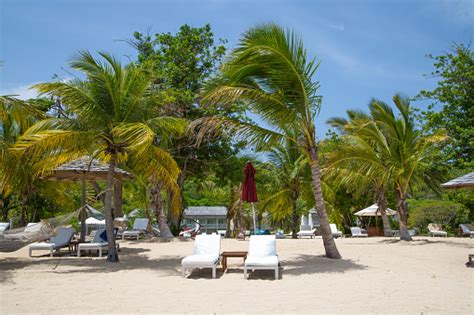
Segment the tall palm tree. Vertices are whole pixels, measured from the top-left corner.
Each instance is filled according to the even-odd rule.
[[[397,203],[397,208],[400,219],[400,238],[403,240],[412,240],[407,228],[408,214],[408,209],[407,200],[411,193],[421,186],[427,186],[436,192],[440,190],[440,185],[443,181],[442,175],[430,167],[431,162],[436,158],[438,151],[437,143],[445,140],[445,135],[437,135],[430,137],[423,137],[421,131],[416,129],[416,125],[413,113],[411,109],[409,99],[397,93],[393,98],[393,103],[401,116],[397,117],[391,107],[380,101],[375,101],[370,104],[371,115],[377,125],[385,136],[387,141],[388,155],[389,160],[393,169],[392,181]]]
[[[389,105],[379,100],[374,100],[369,104],[370,116],[360,112],[348,112],[350,121],[340,118],[331,119],[329,123],[342,129],[349,135],[348,144],[338,152],[334,153],[332,166],[336,169],[341,166],[347,173],[342,172],[339,176],[347,175],[344,180],[347,184],[360,185],[367,180],[371,182],[376,193],[377,199],[381,212],[386,210],[386,204],[385,193],[388,187],[393,187],[397,201],[397,209],[399,214],[400,238],[404,240],[411,240],[407,227],[408,212],[407,199],[412,192],[421,186],[426,185],[437,191],[442,180],[438,173],[430,169],[430,162],[436,157],[436,148],[435,143],[444,140],[438,136],[427,138],[423,137],[416,127],[410,105],[409,99],[398,94],[393,97],[393,102],[401,115],[397,116]],[[388,219],[386,219],[383,226],[388,225]]]
[[[328,120],[329,124],[343,132],[345,136],[345,142],[334,151],[329,154],[329,164],[325,171],[334,179],[336,183],[352,189],[359,194],[369,192],[373,192],[381,214],[385,236],[390,237],[392,233],[389,220],[387,214],[387,204],[386,195],[392,174],[389,161],[385,154],[389,148],[385,145],[387,142],[384,138],[384,136],[370,116],[362,112],[352,111],[347,111],[349,120],[342,118],[333,118]]]
[[[210,129],[215,132],[224,131],[242,137],[260,148],[267,148],[290,140],[300,147],[306,155],[311,168],[313,192],[321,228],[321,232],[327,258],[341,258],[330,229],[322,192],[315,124],[314,120],[320,109],[321,98],[317,93],[320,84],[312,78],[318,67],[315,59],[309,60],[302,39],[294,33],[274,24],[265,24],[250,29],[243,34],[238,46],[231,54],[221,71],[221,78],[208,86],[204,98],[204,102],[220,104],[233,104],[243,101],[265,123],[270,126],[271,130],[258,125],[221,117],[210,117],[194,123],[202,138]]]
[[[17,147],[25,155],[36,161],[38,172],[43,173],[60,164],[87,154],[91,154],[109,164],[104,202],[108,243],[108,261],[113,262],[118,261],[113,230],[112,193],[115,169],[118,163],[124,162],[132,156],[136,164],[140,160],[142,170],[150,175],[155,174],[162,176],[165,184],[172,188],[174,179],[179,173],[179,169],[172,157],[164,150],[152,143],[178,134],[186,127],[182,120],[170,117],[154,116],[147,96],[153,81],[153,71],[131,64],[124,66],[108,53],[100,53],[101,59],[95,59],[88,51],[82,51],[70,64],[72,68],[83,73],[84,79],[75,79],[64,82],[41,83],[34,86],[40,93],[58,97],[72,115],[68,117],[50,118],[39,122],[28,129],[18,142]]]
[[[298,209],[298,201],[304,192],[302,192],[310,186],[306,185],[310,181],[309,174],[308,164],[306,160],[306,156],[302,154],[299,148],[290,142],[286,147],[276,147],[271,150],[268,157],[275,167],[273,175],[273,180],[270,184],[272,188],[272,193],[262,201],[263,209],[269,211],[272,215],[272,219],[286,219],[290,218],[292,234],[292,238],[297,239],[297,227],[299,218]]]

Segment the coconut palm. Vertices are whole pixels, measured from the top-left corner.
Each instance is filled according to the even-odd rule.
[[[439,190],[439,184],[443,181],[438,173],[430,169],[430,162],[436,157],[436,148],[435,143],[441,141],[442,137],[436,137],[424,138],[416,128],[410,105],[409,99],[398,94],[393,97],[393,101],[401,116],[396,116],[390,105],[378,100],[374,100],[369,104],[370,116],[360,112],[348,112],[350,121],[340,118],[331,119],[330,123],[343,129],[348,135],[348,144],[338,152],[334,153],[332,166],[338,171],[340,166],[343,170],[339,176],[346,176],[343,180],[348,184],[361,186],[365,182],[372,182],[371,188],[375,191],[381,212],[386,210],[385,191],[390,185],[394,190],[397,201],[397,209],[399,214],[400,238],[404,240],[411,240],[407,227],[408,212],[407,199],[412,192],[421,186],[427,185],[434,190]],[[387,218],[383,226],[388,225]]]
[[[156,116],[156,104],[151,104],[147,97],[154,78],[151,70],[131,64],[124,66],[108,53],[100,53],[101,59],[95,59],[88,51],[82,51],[70,64],[72,68],[81,72],[86,78],[60,82],[42,83],[34,86],[40,93],[58,97],[71,114],[69,117],[51,118],[40,121],[28,129],[18,142],[17,147],[24,155],[36,161],[39,173],[44,173],[60,164],[87,154],[91,154],[109,164],[104,202],[108,243],[108,261],[114,262],[118,260],[113,230],[112,193],[115,167],[131,157],[135,165],[141,164],[141,171],[150,176],[155,174],[160,177],[166,186],[172,188],[179,169],[172,157],[164,150],[153,144],[183,131],[185,125],[182,120],[170,117]]]
[[[349,120],[342,118],[333,118],[328,120],[328,123],[337,128],[345,134],[345,142],[335,150],[329,154],[329,162],[325,172],[334,179],[337,184],[347,187],[358,194],[373,192],[381,214],[385,236],[392,236],[390,224],[387,214],[387,205],[386,194],[391,178],[391,170],[389,161],[385,155],[388,149],[384,137],[371,117],[362,112],[352,111],[347,111]]]
[[[259,148],[268,148],[278,144],[284,144],[288,139],[300,147],[306,155],[311,168],[313,192],[321,228],[327,258],[341,258],[330,229],[322,192],[315,125],[314,121],[321,105],[321,98],[317,93],[320,84],[312,78],[318,67],[315,59],[308,59],[303,42],[299,36],[274,24],[265,24],[250,29],[244,33],[238,45],[221,69],[221,78],[215,81],[207,87],[203,101],[216,104],[234,104],[240,102],[246,103],[249,107],[270,129],[251,123],[234,120],[230,118],[210,117],[196,122],[192,125],[198,130],[201,138],[211,130],[215,132],[226,132],[245,139]]]

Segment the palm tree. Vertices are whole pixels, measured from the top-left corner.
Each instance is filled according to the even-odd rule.
[[[438,147],[436,143],[446,140],[444,135],[437,135],[430,137],[423,137],[421,131],[416,129],[413,112],[410,107],[410,102],[408,98],[398,94],[393,97],[393,101],[400,114],[400,117],[396,117],[391,107],[384,103],[379,101],[372,102],[370,106],[371,115],[377,125],[385,136],[389,155],[388,156],[393,172],[392,178],[393,186],[397,202],[397,209],[399,214],[400,232],[400,238],[403,240],[412,240],[407,228],[408,214],[408,209],[407,200],[411,193],[420,187],[427,186],[437,193],[440,189],[440,185],[443,181],[442,176],[430,167],[431,162],[436,159]]]
[[[387,205],[386,194],[391,177],[391,170],[389,162],[385,154],[389,148],[386,145],[387,142],[384,136],[370,116],[364,113],[355,111],[347,111],[349,120],[342,118],[333,118],[328,120],[328,123],[337,128],[345,134],[345,142],[334,151],[329,154],[329,163],[325,171],[333,178],[337,184],[350,188],[360,194],[370,191],[375,195],[376,203],[378,204],[382,219],[384,231],[384,236],[390,237],[392,234],[389,220],[387,214]]]
[[[340,176],[348,175],[344,181],[353,185],[362,185],[363,181],[371,181],[376,194],[381,212],[386,210],[385,192],[389,186],[393,187],[397,201],[397,209],[399,214],[400,236],[401,240],[411,240],[407,227],[408,214],[407,199],[411,192],[415,191],[418,187],[426,185],[438,192],[442,179],[437,173],[431,170],[430,165],[437,153],[435,143],[444,139],[438,136],[426,138],[416,128],[410,105],[409,99],[398,94],[393,97],[393,101],[401,116],[396,116],[390,105],[378,100],[374,100],[369,104],[370,116],[360,112],[349,112],[350,122],[340,118],[331,119],[330,123],[344,130],[348,135],[348,145],[333,155],[333,167],[341,167],[347,171],[356,171],[349,174],[342,172]],[[384,223],[384,229],[388,222],[388,218]]]
[[[291,222],[292,238],[297,239],[297,229],[299,217],[298,208],[298,202],[304,190],[308,188],[309,174],[308,164],[305,155],[301,153],[300,149],[292,143],[290,141],[286,147],[276,147],[271,150],[268,157],[270,162],[274,164],[273,180],[270,184],[272,192],[269,196],[262,200],[263,208],[271,213],[274,220],[291,218]]]
[[[314,59],[309,60],[301,38],[294,33],[286,30],[274,24],[265,24],[250,29],[244,33],[237,48],[233,51],[221,71],[221,78],[208,86],[204,95],[204,102],[229,105],[244,102],[266,124],[271,126],[271,130],[258,125],[221,117],[211,117],[197,121],[193,125],[202,138],[208,131],[219,132],[224,131],[245,139],[259,148],[268,148],[289,140],[301,148],[306,155],[311,168],[313,192],[321,228],[321,232],[327,258],[341,258],[331,232],[323,198],[314,120],[320,109],[321,98],[317,93],[320,84],[312,79],[318,65]]]
[[[28,129],[18,142],[17,147],[24,154],[35,161],[41,174],[60,164],[87,154],[91,154],[109,164],[104,202],[108,243],[108,261],[113,262],[118,261],[113,230],[112,195],[115,167],[132,156],[135,164],[142,163],[141,170],[150,176],[154,174],[161,176],[165,184],[172,188],[179,170],[173,158],[164,150],[152,143],[180,133],[186,127],[181,119],[163,116],[154,117],[147,96],[153,81],[153,71],[131,64],[124,66],[108,53],[100,53],[101,59],[95,59],[88,51],[82,51],[70,64],[72,68],[83,73],[86,79],[75,79],[64,82],[41,83],[34,86],[40,93],[58,97],[72,115],[68,117],[50,118],[39,122]]]
[[[21,204],[21,220],[24,225],[28,216],[27,201],[33,189],[35,177],[33,176],[32,165],[27,159],[18,159],[12,152],[12,148],[20,135],[27,129],[37,121],[45,117],[41,106],[34,102],[20,100],[12,96],[0,96],[0,208],[3,207],[5,199],[9,198],[12,192],[16,192],[19,196]]]

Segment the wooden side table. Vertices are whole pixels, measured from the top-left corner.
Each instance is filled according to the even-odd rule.
[[[248,253],[247,251],[224,251],[226,252],[222,252],[221,256],[222,258],[222,262],[223,270],[225,271],[227,268],[227,258],[231,257],[234,258],[243,258],[243,263],[246,260]]]

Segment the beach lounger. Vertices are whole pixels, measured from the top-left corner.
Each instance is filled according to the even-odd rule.
[[[31,244],[29,247],[29,256],[32,257],[32,251],[37,250],[50,250],[50,257],[53,257],[53,251],[57,250],[61,248],[69,246],[69,244],[75,232],[75,230],[71,228],[60,228],[56,236],[50,238],[48,242]]]
[[[315,235],[315,230],[309,225],[301,225],[300,227],[300,231],[297,233],[299,238],[308,237],[313,238]]]
[[[351,231],[352,237],[368,237],[368,234],[367,233],[363,233],[361,229],[358,227],[351,227]]]
[[[442,226],[439,224],[430,223],[428,226],[429,234],[430,236],[434,237],[438,236],[443,237],[447,237],[447,232],[442,230]]]
[[[474,226],[470,224],[460,224],[459,227],[460,232],[460,236],[467,236],[472,238],[473,236],[474,238]]]
[[[198,235],[195,237],[194,250],[193,255],[185,257],[182,261],[182,276],[185,277],[187,269],[202,268],[212,268],[212,279],[216,278],[216,269],[220,259],[221,238],[220,235]]]
[[[77,246],[77,257],[80,257],[81,253],[81,250],[98,250],[99,253],[99,257],[102,257],[102,251],[107,249],[108,244],[107,240],[106,231],[105,229],[99,229],[95,231],[95,232],[93,240],[89,243],[79,243]]]
[[[122,239],[129,238],[136,238],[136,240],[139,240],[140,235],[141,235],[145,236],[147,228],[148,228],[149,219],[147,218],[136,218],[134,222],[132,229],[133,230],[128,230],[123,232],[122,235]]]
[[[256,270],[274,270],[275,274],[275,279],[279,279],[279,261],[278,257],[276,253],[276,237],[273,235],[251,235],[249,243],[249,251],[246,259],[244,265],[244,279],[247,279],[247,269]]]
[[[343,237],[343,233],[339,230],[337,228],[336,224],[330,224],[330,226],[333,237],[337,238],[339,237]]]
[[[5,222],[0,222],[0,233],[2,233],[9,228],[10,224],[11,223]]]

